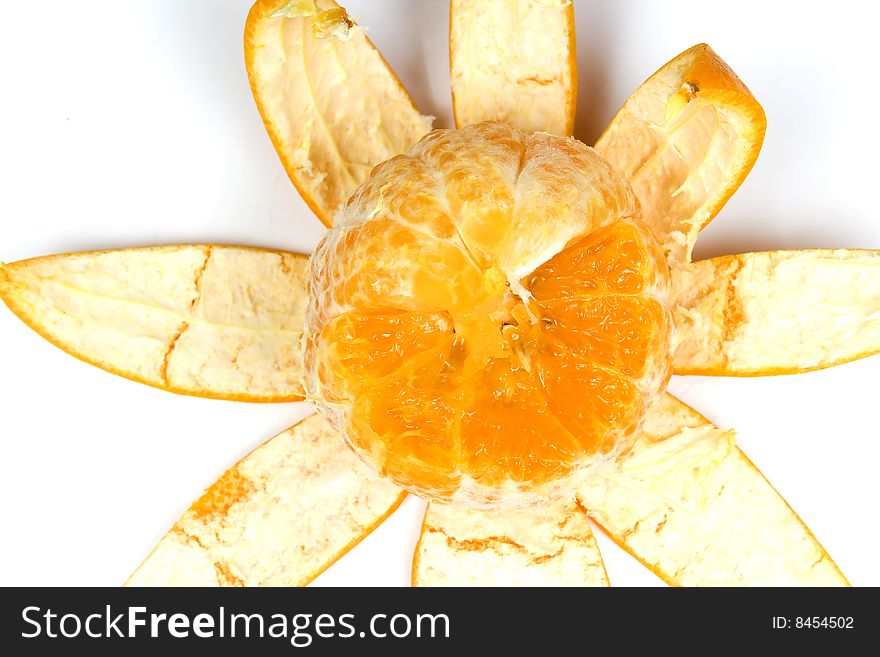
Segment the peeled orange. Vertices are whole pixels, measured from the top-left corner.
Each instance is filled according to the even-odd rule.
[[[666,307],[667,269],[655,238],[639,219],[638,205],[628,185],[594,151],[573,139],[520,131],[498,123],[481,123],[456,131],[434,130],[407,153],[378,166],[337,215],[338,222],[318,247],[311,264],[309,307],[305,337],[306,390],[364,460],[398,484],[425,497],[489,505],[546,494],[568,474],[617,453],[639,425],[647,407],[664,388],[669,374],[668,342],[670,323]]]

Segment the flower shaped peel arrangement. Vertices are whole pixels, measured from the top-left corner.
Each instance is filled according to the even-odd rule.
[[[474,431],[455,424],[455,448],[426,452],[424,431],[411,444],[383,434],[374,419],[398,412],[385,398],[370,403],[381,413],[316,414],[261,446],[230,469],[182,517],[128,581],[133,585],[302,585],[308,583],[391,514],[407,494],[384,474],[405,485],[452,466],[492,489],[501,478],[524,490],[541,477],[568,485],[542,504],[501,506],[491,512],[456,499],[457,479],[446,497],[433,479],[426,486],[430,503],[413,563],[414,585],[471,584],[608,585],[588,518],[665,581],[674,585],[847,585],[847,580],[808,529],[736,446],[732,436],[669,395],[615,393],[613,401],[572,416],[572,404],[544,398],[533,417],[550,418],[576,439],[562,456],[542,456],[539,466],[506,444],[486,443],[482,462],[473,458]],[[630,188],[649,242],[655,239],[670,273],[663,303],[668,313],[668,343],[633,347],[666,357],[674,373],[750,376],[810,371],[880,352],[880,251],[828,250],[752,253],[691,262],[696,237],[746,177],[761,149],[765,114],[743,83],[707,45],[688,49],[660,69],[632,95],[594,147],[596,153]],[[108,371],[177,393],[244,401],[295,401],[324,387],[305,383],[302,338],[324,340],[324,323],[308,328],[310,280],[314,308],[323,269],[300,254],[230,246],[194,244],[50,256],[2,266],[0,296],[19,317],[58,347]],[[442,193],[434,179],[421,198],[372,185],[400,154],[415,153],[430,127],[382,58],[347,14],[331,0],[257,1],[246,22],[245,55],[256,103],[289,176],[316,215],[327,225],[349,213],[331,234],[338,237],[395,213],[435,236],[449,222],[484,275],[517,245],[499,246],[469,222],[477,197],[469,197],[472,174]],[[497,138],[513,149],[523,143],[523,172],[536,142],[554,150],[552,165],[580,162],[589,149],[571,139],[576,81],[572,3],[520,0],[514,17],[505,3],[452,0],[450,36],[455,120],[469,140],[448,156],[475,159]],[[540,181],[559,199],[558,231],[580,225],[583,232],[552,246],[556,255],[605,225],[585,223],[567,185]],[[550,312],[533,287],[516,289],[536,268],[511,276],[512,264],[499,294],[517,296],[526,310],[503,319],[504,329],[528,325],[526,314]],[[496,376],[501,391],[513,375],[512,399],[533,362],[518,352],[517,366]],[[584,430],[586,416],[603,428],[618,422],[626,438],[606,449],[599,429]],[[476,401],[454,383],[454,409],[493,409],[494,400]],[[592,327],[588,358],[619,357]],[[469,346],[484,334],[451,312],[457,336]],[[536,215],[523,229],[535,244],[555,234]],[[609,456],[579,479],[568,475],[584,456]],[[354,377],[351,354],[334,366],[346,382]],[[534,371],[551,372],[547,351],[536,351]],[[521,203],[491,226],[515,222],[525,206]],[[317,379],[327,346],[322,343],[310,372]],[[487,155],[485,187],[501,156]],[[409,290],[420,303],[443,287],[426,290]],[[388,390],[387,372],[364,371]],[[373,359],[387,364],[400,342]],[[577,261],[599,269],[600,253]],[[329,408],[342,402],[317,396],[314,401]],[[348,304],[352,288],[353,283],[336,291]],[[615,362],[601,371],[622,372],[628,365]],[[507,342],[485,358],[496,364]],[[428,173],[446,175],[446,159]],[[403,252],[390,247],[375,263]],[[517,49],[492,49],[496,43],[518,43]],[[435,131],[423,143],[447,139]],[[421,407],[407,418],[425,421]],[[422,203],[407,215],[408,200]],[[529,455],[539,448],[523,439]],[[544,433],[533,440],[558,442]]]

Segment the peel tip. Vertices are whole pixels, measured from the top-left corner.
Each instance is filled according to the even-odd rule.
[[[8,306],[12,309],[11,301],[16,284],[14,278],[14,268],[17,263],[7,263],[0,260],[0,299]]]

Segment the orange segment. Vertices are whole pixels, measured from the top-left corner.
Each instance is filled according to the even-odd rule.
[[[556,341],[568,348],[558,356],[589,362],[621,373],[627,376],[642,376],[650,364],[652,355],[662,347],[662,332],[656,332],[656,328],[664,325],[667,319],[664,307],[657,300],[640,296],[607,294],[587,299],[579,299],[541,303],[543,317],[550,322],[544,332],[548,342]]]
[[[374,384],[354,400],[349,421],[353,430],[348,436],[356,449],[371,456],[373,461],[381,463],[381,473],[400,485],[409,485],[413,491],[427,494],[432,491],[450,495],[456,490],[460,482],[458,438],[455,425],[459,410],[458,388],[460,375],[455,366],[456,349],[451,335],[434,349],[424,354],[408,354],[408,364],[403,370]]]
[[[500,123],[480,123],[458,130],[437,130],[426,136],[409,154],[422,162],[435,179],[435,198],[445,205],[466,249],[482,268],[494,264],[509,277],[522,278],[555,255],[571,242],[616,220],[635,216],[638,212],[637,202],[625,180],[591,149],[573,139],[565,139],[542,133],[524,134]],[[413,185],[411,173],[386,181],[404,193]],[[362,206],[346,208],[350,217],[361,216]],[[414,165],[413,172],[422,173],[422,168]]]
[[[320,278],[312,277],[312,295],[314,312],[323,313],[326,307],[365,308],[399,308],[441,310],[469,306],[482,288],[482,273],[456,244],[433,238],[408,226],[402,225],[383,214],[377,214],[373,220],[334,234],[319,245],[315,255],[315,266],[323,266]],[[430,262],[432,267],[414,268],[411,263]]]
[[[398,155],[375,166],[369,178],[348,200],[349,211],[374,217],[382,213],[389,213],[403,224],[419,229],[443,239],[448,239],[456,233],[456,227],[451,218],[445,200],[436,196],[437,181],[431,168],[420,159],[403,155]],[[406,186],[395,184],[403,177],[407,182]]]
[[[523,483],[542,483],[568,473],[583,454],[594,447],[591,443],[580,444],[565,428],[548,404],[536,368],[531,372],[512,367],[508,359],[498,359],[490,362],[482,374],[474,380],[470,392],[472,399],[464,412],[460,427],[461,443],[460,461],[466,473],[488,488],[501,488],[508,480],[517,486]]]
[[[629,378],[564,354],[553,358],[544,357],[541,361],[541,378],[550,407],[563,426],[577,438],[581,446],[587,447],[589,452],[605,453],[618,444],[621,437],[631,435],[644,413],[642,397],[638,388]]]
[[[524,165],[525,146],[519,139],[511,139],[509,130],[498,124],[482,124],[486,136],[480,148],[472,148],[462,142],[457,133],[446,131],[437,131],[427,138],[424,159],[428,168],[442,179],[442,199],[454,219],[457,230],[466,248],[480,265],[484,266],[490,262],[492,255],[503,251],[502,243],[508,236],[507,232],[498,228],[512,215],[515,204],[514,185]]]
[[[706,44],[700,44],[680,54],[652,75],[627,101],[596,144],[596,150],[628,179],[642,205],[643,218],[658,235],[666,252],[679,261],[688,261],[698,233],[719,211],[749,173],[760,151],[766,127],[766,119],[762,108],[732,70]]]
[[[326,325],[322,333],[322,339],[329,347],[323,368],[345,371],[346,390],[338,390],[334,398],[349,396],[353,397],[366,392],[380,380],[395,373],[407,362],[429,351],[435,351],[442,339],[451,335],[452,329],[450,322],[441,315],[392,310],[381,312],[351,312],[339,316]],[[328,375],[324,380],[329,381],[333,378]]]
[[[430,499],[496,506],[560,490],[564,479],[578,469],[600,463],[635,432],[647,407],[668,381],[669,323],[665,307],[666,269],[654,237],[639,220],[627,188],[593,152],[573,140],[525,133],[501,124],[480,124],[457,131],[435,131],[407,154],[382,165],[350,201],[312,259],[312,301],[306,329],[306,386],[364,459],[401,486]],[[417,208],[424,206],[431,219],[419,222]]]
[[[528,278],[526,284],[536,299],[542,301],[601,293],[637,294],[654,284],[656,277],[665,275],[662,256],[654,240],[648,237],[645,226],[630,219],[613,223],[592,233],[576,242],[535,270]]]
[[[249,11],[244,36],[245,61],[253,95],[270,137],[292,182],[313,211],[329,227],[337,210],[377,164],[407,149],[431,128],[431,118],[420,115],[404,88],[365,34],[333,0],[258,0]]]
[[[558,135],[572,135],[574,123],[577,91],[577,75],[573,2],[548,2],[541,0],[485,1],[480,0],[451,0],[449,40],[451,81],[455,122],[458,127],[482,121],[498,121],[528,131],[544,131]]]

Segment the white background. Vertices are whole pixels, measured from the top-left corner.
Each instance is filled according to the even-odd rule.
[[[324,232],[291,187],[261,125],[247,85],[240,42],[249,0],[43,1],[37,3],[3,2],[0,17],[0,256],[5,262],[55,252],[177,242],[237,243],[310,251]],[[769,126],[763,152],[747,182],[700,239],[697,258],[754,249],[816,247],[880,247],[880,218],[877,214],[879,133],[877,124],[879,43],[872,2],[665,2],[576,0],[580,84],[577,136],[590,144],[633,88],[665,61],[696,42],[708,41],[742,77],[767,110]],[[180,514],[228,465],[308,412],[304,404],[250,405],[179,397],[130,382],[82,364],[44,342],[3,307],[0,311],[0,521],[0,584],[120,584]],[[671,389],[721,426],[738,428],[740,445],[793,505],[855,585],[880,585],[878,498],[880,356],[821,372],[764,379],[676,378]],[[450,126],[446,0],[351,0],[348,9],[363,22],[423,111],[436,115],[438,127]],[[423,506],[411,497],[397,514],[317,581],[323,584],[405,585]],[[601,544],[613,585],[658,584],[658,580],[600,535]]]

